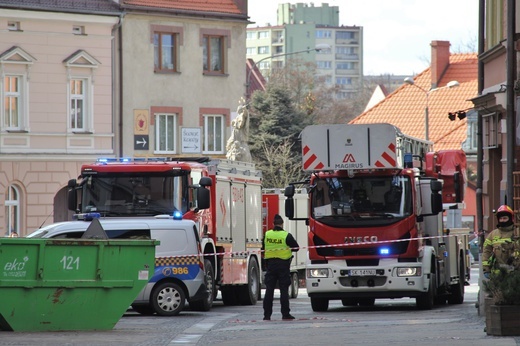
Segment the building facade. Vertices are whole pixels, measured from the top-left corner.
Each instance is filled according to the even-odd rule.
[[[96,0],[82,1],[0,0],[0,237],[15,231],[22,236],[45,224],[70,219],[72,214],[67,208],[67,181],[79,176],[81,164],[90,163],[101,157],[156,157],[205,155],[225,158],[225,141],[230,132],[229,124],[245,91],[245,40],[247,21],[247,0],[224,0],[209,8],[203,3],[184,0],[159,4],[149,0]]]
[[[248,26],[246,39],[247,57],[257,62],[260,70],[267,78],[270,70],[284,67],[289,60],[297,59],[307,63],[311,62],[316,64],[316,74],[330,86],[334,85],[338,87],[337,98],[350,98],[360,91],[363,86],[363,28],[358,26],[349,26],[339,25],[339,8],[335,6],[329,7],[326,3],[319,7],[299,3],[294,5],[288,4],[280,4],[278,8],[278,23],[274,26]]]

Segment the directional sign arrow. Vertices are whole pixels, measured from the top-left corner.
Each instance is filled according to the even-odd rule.
[[[147,143],[145,139],[146,138],[142,138],[141,142],[139,139],[138,141],[137,139],[136,144],[142,144],[142,145],[144,148]]]
[[[198,146],[196,145],[192,146],[183,146],[184,149],[196,149],[194,150],[198,149]]]

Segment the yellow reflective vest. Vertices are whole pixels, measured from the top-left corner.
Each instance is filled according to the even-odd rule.
[[[482,260],[483,272],[489,272],[496,266],[503,264],[507,264],[514,259],[515,255],[518,255],[515,252],[513,239],[514,231],[514,227],[512,224],[511,226],[493,230],[486,238],[483,245],[483,253]]]
[[[264,248],[265,252],[264,254],[264,258],[267,259],[277,258],[286,260],[291,258],[292,254],[291,250],[286,244],[286,239],[289,233],[285,231],[278,231],[270,230],[265,233],[264,239]]]

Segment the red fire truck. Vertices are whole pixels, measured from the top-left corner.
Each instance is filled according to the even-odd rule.
[[[307,181],[294,183],[285,188],[286,203],[284,208],[289,219],[304,220],[308,226],[308,259],[306,263],[306,287],[314,311],[327,311],[330,300],[341,300],[343,305],[373,305],[377,298],[415,297],[417,308],[430,309],[437,303],[459,304],[463,303],[466,272],[467,235],[448,234],[443,228],[442,217],[444,208],[456,206],[462,202],[465,179],[465,155],[460,149],[431,153],[431,143],[405,135],[391,124],[335,125],[315,125],[305,128],[302,134],[303,169],[311,173]],[[295,188],[303,185],[308,191],[308,217],[302,218],[295,216]]]
[[[83,166],[78,180],[74,179],[69,181],[68,207],[76,213],[76,218],[89,217],[93,212],[102,218],[158,218],[165,215],[194,220],[198,224],[208,285],[214,298],[217,294],[217,289],[221,291],[223,302],[227,305],[255,305],[260,296],[261,282],[261,263],[260,254],[262,235],[261,204],[261,172],[255,169],[255,164],[224,160],[210,160],[206,158],[154,159],[139,159],[101,159],[94,163]]]

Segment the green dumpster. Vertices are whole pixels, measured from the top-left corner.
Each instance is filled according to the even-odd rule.
[[[107,330],[112,329],[146,284],[154,271],[155,247],[159,242],[155,240],[128,240],[52,239],[0,238],[0,330],[9,331],[60,331],[83,330]]]

